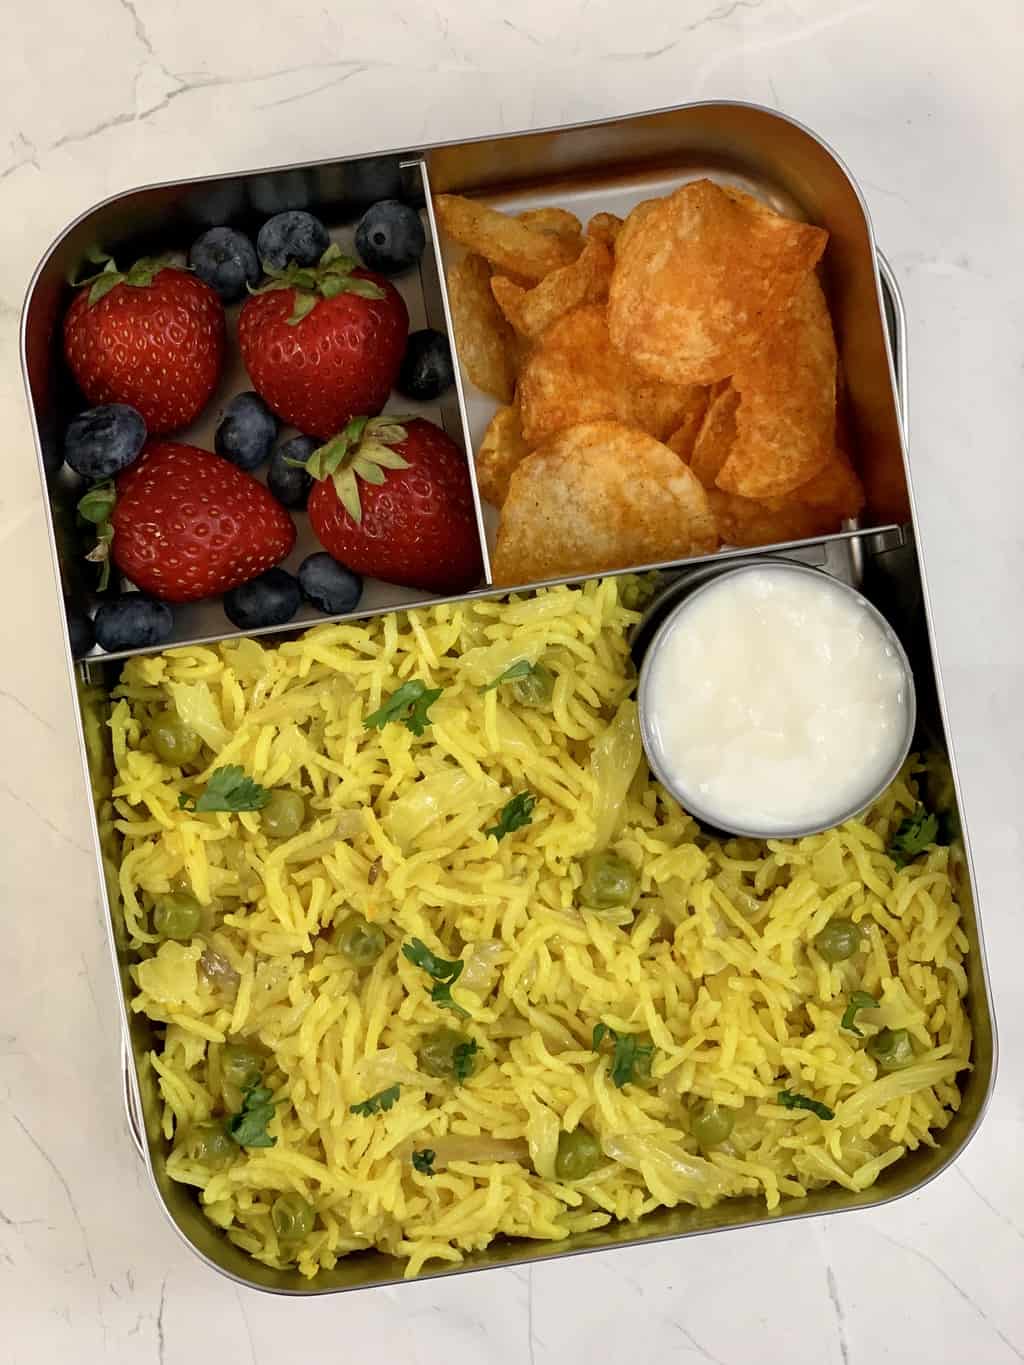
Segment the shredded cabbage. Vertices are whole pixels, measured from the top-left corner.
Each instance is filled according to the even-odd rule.
[[[168,682],[166,686],[171,694],[177,712],[182,722],[196,732],[210,748],[217,752],[227,745],[231,737],[222,720],[221,713],[205,680],[193,683]]]
[[[964,1066],[963,1059],[948,1057],[922,1061],[900,1071],[893,1072],[865,1086],[838,1105],[836,1112],[836,1122],[844,1126],[854,1123],[865,1112],[882,1108],[893,1100],[953,1079]]]
[[[404,796],[393,802],[384,820],[385,831],[405,854],[428,827],[449,816],[471,808],[479,809],[482,818],[493,812],[501,798],[501,787],[492,779],[475,778],[460,768],[451,768],[425,778],[413,784]]]
[[[615,1134],[604,1137],[602,1144],[605,1155],[616,1162],[640,1173],[651,1192],[669,1206],[681,1201],[706,1208],[731,1191],[727,1175],[707,1161],[688,1152],[668,1137],[657,1134]]]
[[[613,720],[592,747],[591,767],[595,785],[593,810],[596,829],[595,850],[603,849],[614,837],[626,814],[626,795],[643,757],[637,706],[634,700],[628,699],[621,703]]]

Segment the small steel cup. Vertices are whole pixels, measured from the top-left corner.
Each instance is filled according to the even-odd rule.
[[[874,802],[898,774],[910,750],[916,726],[916,698],[913,675],[905,651],[889,622],[878,609],[853,587],[815,567],[778,556],[756,556],[737,564],[703,565],[676,580],[657,597],[636,631],[632,646],[633,657],[639,669],[638,706],[642,742],[652,771],[668,792],[708,831],[753,838],[799,838],[833,828],[860,813]],[[906,678],[905,731],[893,761],[880,780],[864,791],[852,807],[839,807],[824,820],[809,826],[778,828],[766,831],[745,823],[742,811],[724,823],[720,811],[712,818],[701,806],[698,798],[667,772],[654,738],[651,691],[652,664],[668,636],[695,601],[705,591],[726,576],[753,572],[767,568],[824,577],[833,590],[849,594],[876,622],[898,658]]]

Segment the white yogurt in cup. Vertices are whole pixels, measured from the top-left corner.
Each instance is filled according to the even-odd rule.
[[[684,808],[701,821],[723,831],[755,837],[799,837],[837,825],[867,807],[897,774],[910,748],[915,724],[915,699],[912,674],[902,647],[883,616],[855,590],[819,571],[793,562],[760,562],[723,570],[673,607],[651,641],[640,673],[639,706],[644,743],[653,772]]]

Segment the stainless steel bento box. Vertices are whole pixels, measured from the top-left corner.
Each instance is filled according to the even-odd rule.
[[[432,244],[417,275],[403,288],[414,326],[446,326],[445,244],[438,241],[431,206],[432,192],[473,193],[502,208],[557,203],[576,209],[625,211],[640,199],[704,174],[747,189],[787,214],[821,224],[831,235],[823,267],[868,502],[859,522],[832,536],[777,548],[853,583],[882,609],[901,637],[915,671],[919,707],[917,747],[947,757],[948,778],[928,794],[959,828],[953,860],[970,941],[968,1009],[974,1033],[973,1068],[962,1077],[962,1105],[933,1148],[921,1148],[884,1172],[877,1185],[857,1196],[834,1186],[771,1214],[755,1199],[728,1200],[710,1210],[674,1209],[558,1243],[500,1242],[444,1274],[881,1204],[922,1186],[956,1158],[981,1120],[995,1073],[995,1038],[967,838],[963,828],[912,514],[905,439],[905,327],[898,290],[875,245],[864,203],[849,173],[825,145],[802,126],[762,107],[708,102],[605,122],[393,152],[372,161],[390,171],[409,200],[422,205]],[[150,244],[183,245],[206,225],[245,222],[287,206],[317,211],[341,241],[350,232],[368,159],[352,159],[148,187],[110,199],[74,221],[47,252],[31,283],[22,319],[22,359],[51,523],[55,567],[65,599],[83,604],[89,595],[74,510],[79,485],[60,461],[60,434],[73,400],[72,386],[60,359],[59,320],[68,298],[67,275],[91,245],[140,253]],[[397,1281],[403,1264],[374,1251],[351,1255],[313,1281],[262,1266],[226,1240],[203,1216],[190,1189],[166,1178],[155,1080],[146,1058],[153,1044],[152,1025],[127,1009],[130,961],[121,931],[113,834],[103,842],[94,808],[93,827],[125,1040],[125,1094],[132,1133],[162,1206],[179,1233],[205,1261],[242,1283],[279,1293],[316,1294]],[[79,739],[95,809],[110,796],[112,762],[105,719],[118,656],[99,654],[75,665],[67,648],[65,661],[77,690]],[[460,373],[455,388],[429,414],[470,450],[490,412]],[[173,644],[223,639],[235,633],[216,602],[193,604],[177,613]],[[433,599],[388,585],[371,585],[357,617]],[[240,368],[228,373],[203,418],[184,437],[209,448],[213,413],[232,392],[248,386]],[[487,549],[493,530],[474,484],[485,571],[478,593],[500,595],[490,584]],[[313,546],[301,531],[295,563]],[[766,551],[720,551],[740,558]],[[276,634],[293,633],[302,618]]]

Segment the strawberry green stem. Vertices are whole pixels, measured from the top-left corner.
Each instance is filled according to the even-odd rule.
[[[312,477],[320,482],[331,477],[339,499],[354,522],[361,525],[362,509],[359,487],[359,480],[379,487],[386,482],[386,471],[409,468],[409,463],[394,447],[406,439],[408,433],[400,418],[386,415],[372,418],[359,416],[351,419],[342,432],[314,451],[304,465]]]

